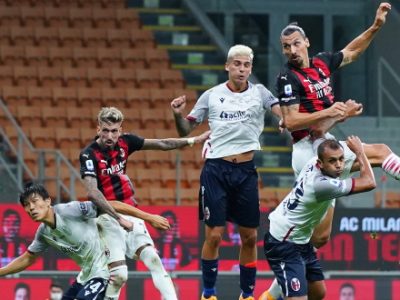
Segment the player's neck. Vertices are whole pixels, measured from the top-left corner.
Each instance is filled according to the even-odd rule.
[[[226,83],[226,85],[230,91],[237,93],[239,93],[243,92],[248,89],[248,81],[242,84],[234,84],[236,83],[230,80]]]
[[[53,229],[57,228],[56,227],[56,218],[54,210],[52,207],[50,207],[46,216],[42,221],[44,223]]]

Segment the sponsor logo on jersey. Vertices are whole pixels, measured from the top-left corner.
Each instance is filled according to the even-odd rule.
[[[81,202],[79,203],[80,209],[83,215],[87,215],[88,213],[88,208],[87,203]]]
[[[280,79],[281,78],[283,80],[287,80],[287,76],[289,75],[285,74],[287,75],[281,75]]]
[[[222,104],[225,100],[226,99],[222,97],[219,99]]]
[[[291,84],[288,84],[284,86],[284,94],[287,96],[292,96],[292,92],[293,93]]]
[[[89,154],[82,154],[83,157],[88,158],[89,158]]]
[[[293,279],[292,277],[291,283],[291,287],[293,291],[299,291],[301,287],[301,284],[298,278],[294,277]]]
[[[280,100],[283,102],[290,102],[288,101],[293,100],[297,98],[293,96],[289,97],[282,97]]]
[[[309,84],[308,86],[311,93],[316,93],[319,99],[327,95],[331,94],[332,90],[332,89],[330,85],[330,79],[328,78],[324,79],[324,80],[314,84]]]
[[[220,118],[223,120],[234,121],[247,119],[248,117],[248,116],[245,111],[222,111],[220,115]]]
[[[123,174],[123,170],[124,170],[126,164],[126,160],[119,162],[118,164],[112,165],[110,167],[103,169],[101,169],[101,174],[104,175],[121,174]]]

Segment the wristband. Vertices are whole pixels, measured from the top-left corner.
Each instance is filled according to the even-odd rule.
[[[195,138],[193,137],[189,138],[188,137],[187,142],[190,147],[194,147],[193,146],[195,142]]]

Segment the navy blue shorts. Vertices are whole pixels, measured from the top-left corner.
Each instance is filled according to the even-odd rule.
[[[307,295],[308,288],[307,288],[309,282],[325,280],[320,262],[317,257],[314,248],[310,243],[302,245],[286,241],[280,242],[268,233],[266,233],[264,237],[264,252],[272,271],[273,271],[278,282],[282,289],[283,293],[286,297],[298,297]]]
[[[232,222],[244,227],[255,228],[259,226],[260,218],[260,210],[258,188],[258,175],[253,161],[238,163],[234,163],[220,159],[207,159],[204,165],[200,178],[199,209],[199,218],[211,227],[218,226],[225,226],[226,221]]]
[[[61,300],[75,300],[73,299],[82,300],[103,300],[105,296],[106,287],[109,280],[102,278],[93,278],[83,285],[75,281],[63,296]]]

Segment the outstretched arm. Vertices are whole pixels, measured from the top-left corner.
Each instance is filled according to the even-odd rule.
[[[0,268],[0,276],[3,276],[20,272],[24,270],[33,264],[36,260],[38,256],[38,255],[30,253],[31,252],[26,251],[20,256],[15,259],[7,265],[4,267]]]
[[[170,229],[170,225],[167,219],[161,216],[147,213],[137,208],[119,201],[109,201],[109,202],[114,209],[119,213],[136,217],[150,223],[154,228],[164,230]]]
[[[145,139],[143,145],[142,150],[171,150],[184,147],[190,145],[188,146],[192,146],[195,144],[203,144],[207,140],[210,135],[211,131],[207,131],[198,136],[186,138],[178,138],[156,139]]]
[[[172,100],[171,105],[172,110],[173,110],[175,121],[175,123],[179,136],[183,137],[188,135],[199,125],[195,122],[187,120],[189,119],[184,118],[182,114],[186,105],[186,97],[187,96],[183,95]]]
[[[379,31],[386,21],[386,17],[391,8],[391,4],[384,2],[380,4],[377,10],[374,22],[369,28],[349,43],[345,48],[341,50],[343,54],[343,60],[339,67],[344,66],[358,59],[358,58],[368,47],[378,31]]]

